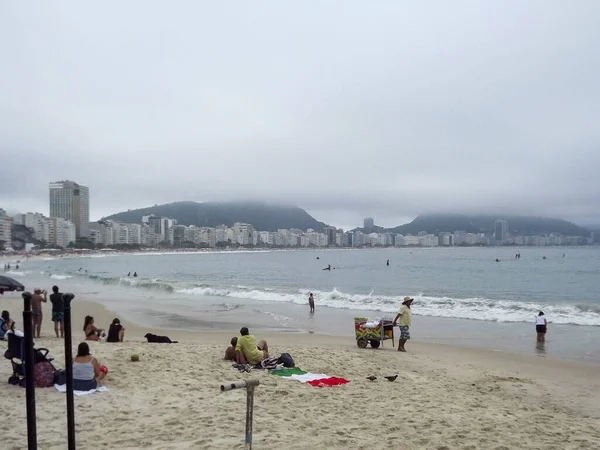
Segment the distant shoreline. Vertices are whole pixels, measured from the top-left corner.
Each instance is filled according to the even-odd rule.
[[[249,248],[203,248],[159,249],[153,248],[129,250],[125,249],[83,249],[43,251],[26,253],[22,252],[8,252],[0,253],[0,260],[22,256],[28,256],[29,258],[78,257],[113,256],[120,255],[167,255],[171,254],[228,253],[250,253],[293,252],[297,251],[310,252],[349,251],[372,250],[425,250],[440,249],[444,250],[467,249],[481,249],[498,250],[515,248],[520,249],[561,249],[600,248],[600,246],[591,245],[583,246],[522,246],[510,245],[512,246],[431,246],[427,247],[417,246],[386,246],[340,247],[300,247],[278,248],[261,247]]]

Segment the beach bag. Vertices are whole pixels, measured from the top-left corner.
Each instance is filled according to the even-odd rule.
[[[278,361],[279,364],[283,364],[286,368],[292,368],[296,366],[292,357],[289,353],[282,353],[279,358]]]
[[[65,385],[66,383],[67,376],[66,374],[66,370],[62,369],[61,369],[54,371],[54,384],[61,385]]]
[[[54,382],[54,369],[50,362],[41,362],[34,365],[34,383],[35,387],[40,387],[40,388],[53,386]]]

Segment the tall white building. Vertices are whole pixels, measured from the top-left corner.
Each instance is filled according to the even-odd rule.
[[[58,217],[48,218],[49,240],[48,242],[50,246],[61,248],[66,248],[71,243],[76,241],[76,227],[72,222]]]
[[[504,220],[499,219],[495,221],[494,226],[494,232],[496,241],[498,244],[502,243],[507,240],[508,234],[508,222]]]
[[[11,246],[12,237],[11,230],[12,222],[12,218],[8,216],[4,210],[0,208],[0,240],[0,244],[7,248]]]
[[[63,181],[53,182],[49,184],[49,192],[50,218],[61,218],[72,222],[75,226],[77,237],[89,237],[89,188],[78,184],[72,181]]]

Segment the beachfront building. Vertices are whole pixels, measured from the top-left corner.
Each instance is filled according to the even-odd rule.
[[[369,233],[373,231],[374,229],[375,223],[374,225],[374,220],[372,217],[368,217],[364,219],[364,229],[366,233]]]
[[[333,227],[324,227],[323,231],[326,237],[326,245],[329,246],[335,246],[336,242],[337,228]]]
[[[234,238],[231,241],[235,242],[240,245],[254,245],[254,230],[253,226],[249,224],[236,222],[233,227]]]
[[[501,219],[497,219],[494,224],[494,232],[496,244],[501,245],[507,242],[508,234],[508,222]]]
[[[49,242],[49,225],[48,221],[49,219],[42,214],[29,212],[24,214],[18,214],[13,217],[13,223],[24,226],[31,230],[36,241],[40,241]]]
[[[49,236],[48,245],[59,248],[65,248],[76,241],[76,228],[75,224],[68,220],[58,217],[48,218],[49,232]]]
[[[7,215],[5,209],[0,209],[0,248],[6,248],[10,247],[12,239],[11,226],[12,228],[12,218]]]
[[[89,237],[89,188],[69,180],[53,182],[49,184],[49,196],[50,218],[60,218],[69,221],[75,225],[76,233],[77,237]]]

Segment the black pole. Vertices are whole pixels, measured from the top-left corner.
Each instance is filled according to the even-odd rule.
[[[68,450],[76,450],[75,431],[74,404],[73,383],[73,368],[72,345],[71,322],[71,302],[75,295],[68,293],[62,295],[64,306],[64,334],[65,356],[66,382],[67,414],[68,438]]]
[[[24,331],[24,352],[26,399],[27,427],[28,441],[28,450],[37,450],[36,412],[35,403],[35,383],[34,374],[33,329],[31,303],[32,298],[32,294],[28,292],[24,292],[22,296],[24,300],[23,323]]]

